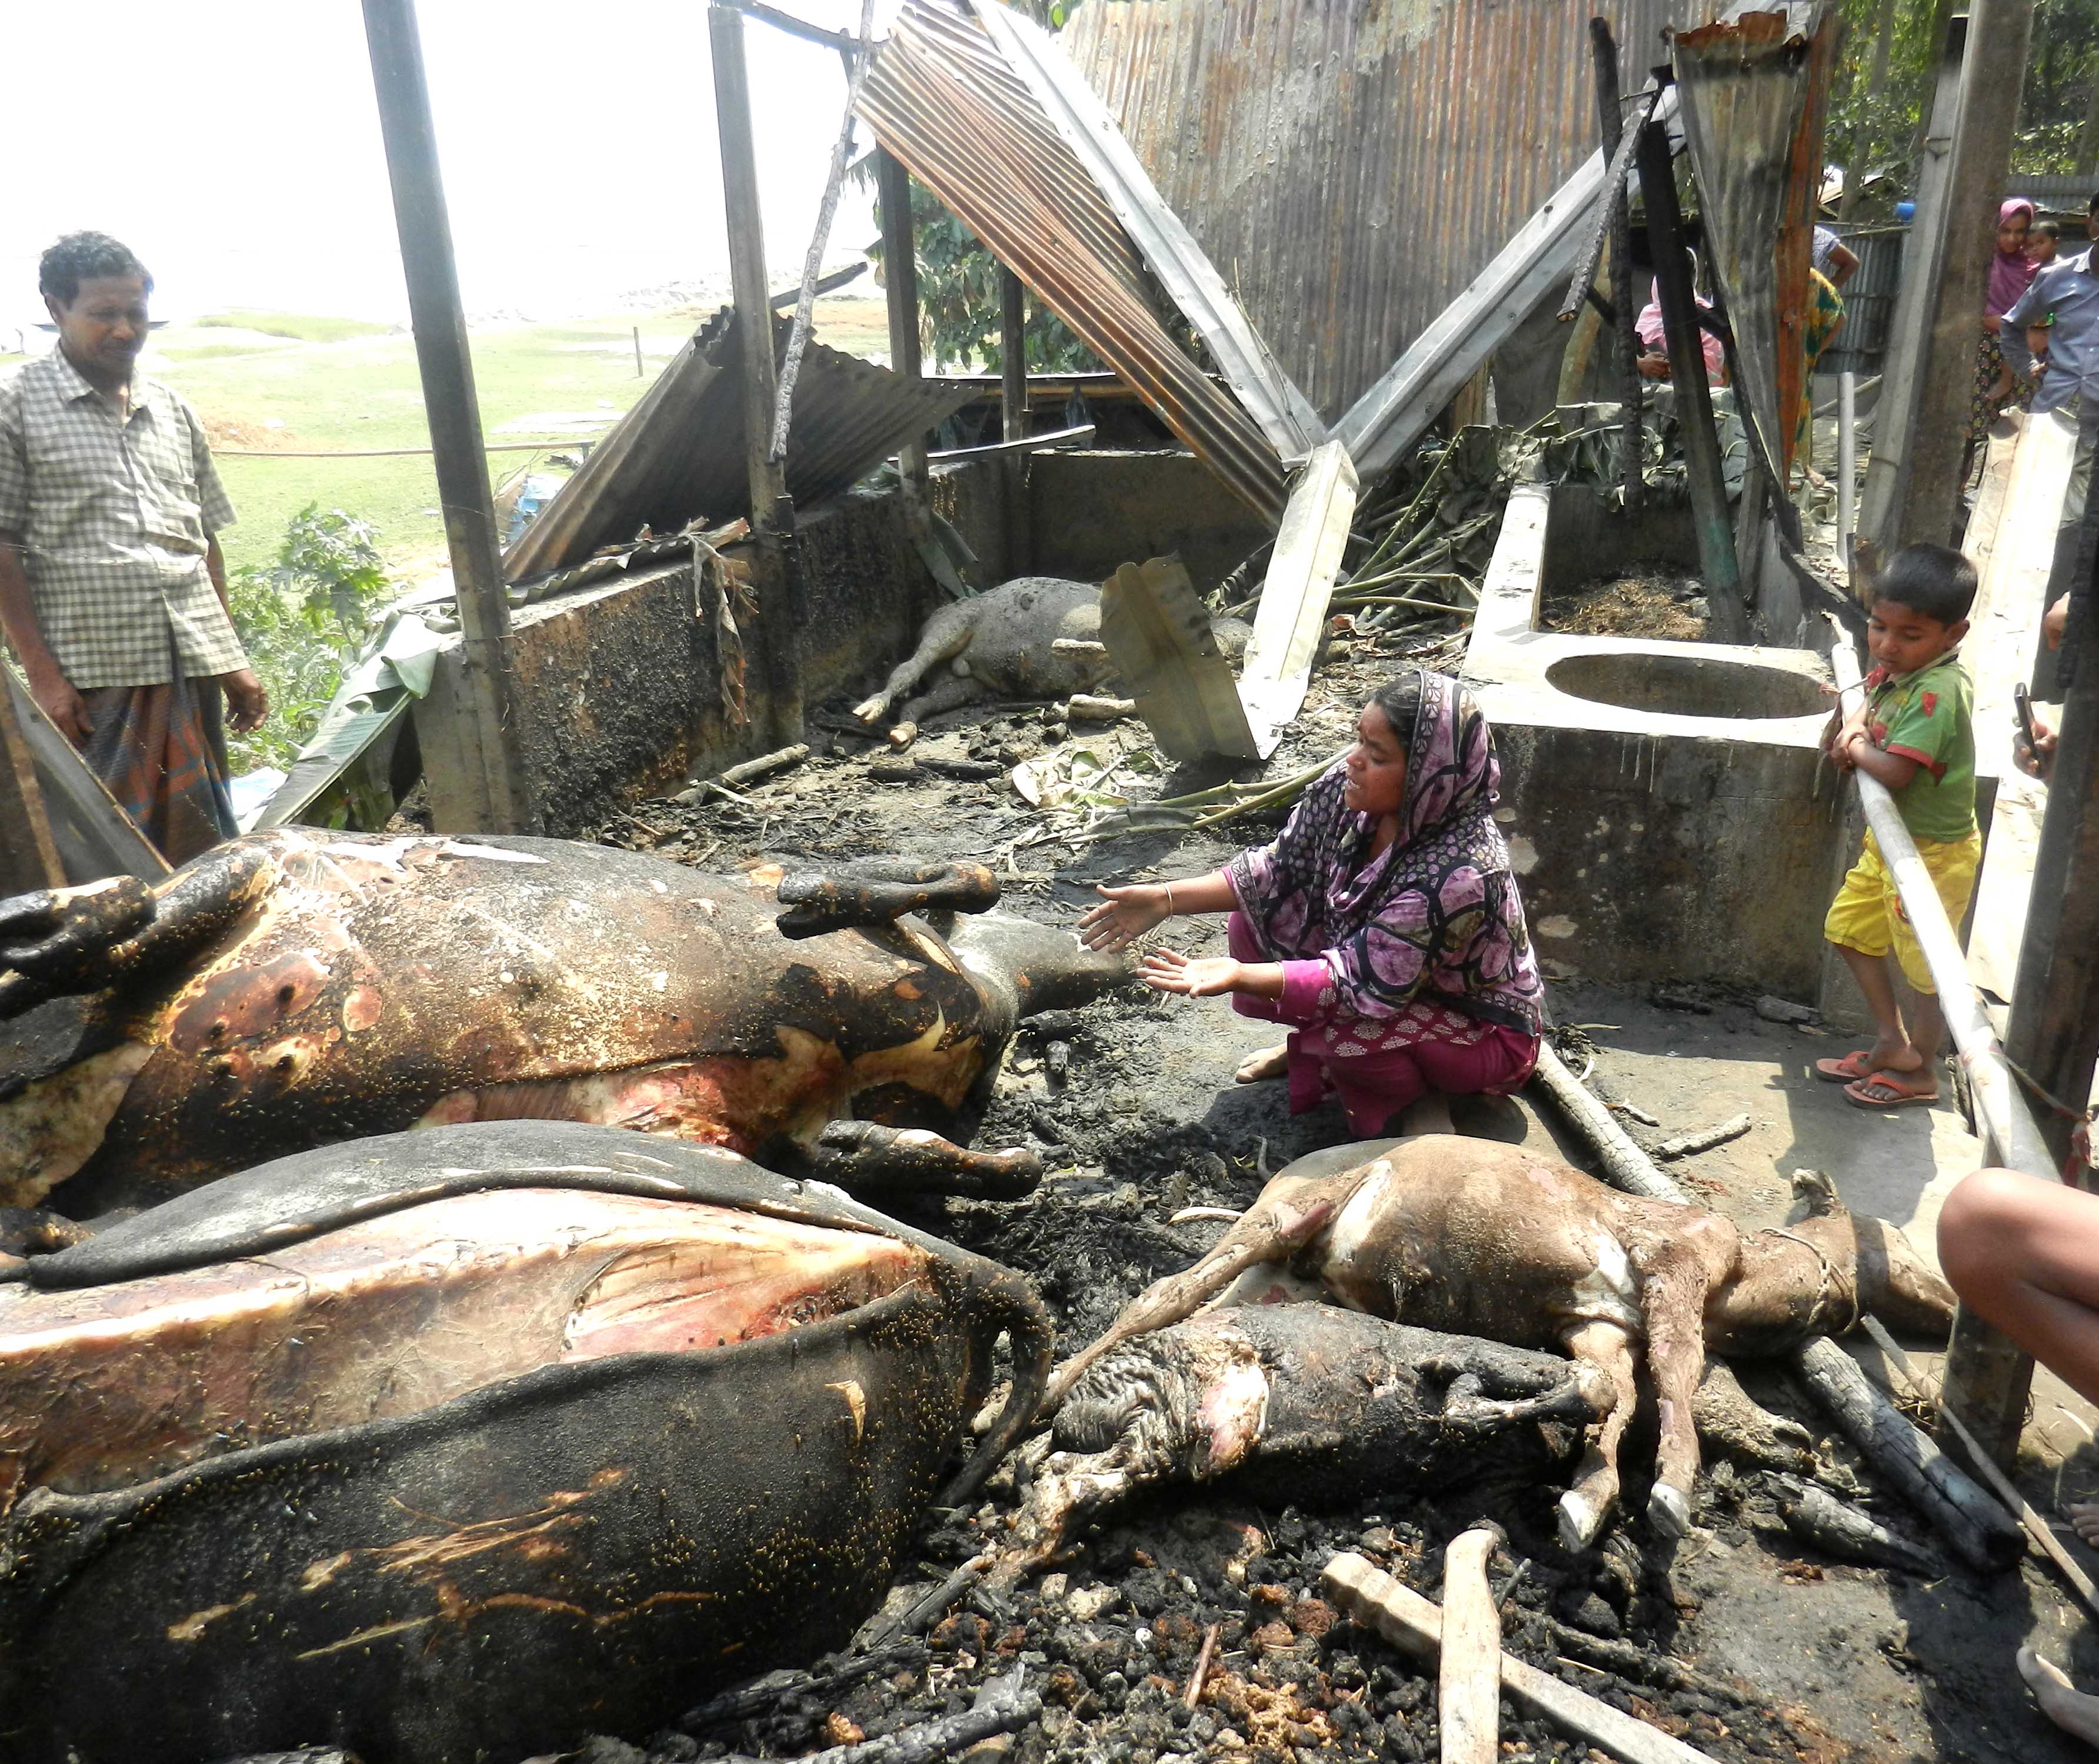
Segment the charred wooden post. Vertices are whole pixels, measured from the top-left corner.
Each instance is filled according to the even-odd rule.
[[[2033,20],[2033,0],[1971,0],[1957,130],[1953,138],[1942,209],[1935,217],[1919,212],[1918,222],[1942,229],[1942,268],[1934,290],[1927,352],[1916,364],[1914,425],[1910,433],[1908,497],[1894,526],[1875,534],[1888,546],[1915,539],[1947,543],[1954,530],[1962,470],[1978,313],[1983,304],[1993,242],[1973,217],[1987,213],[2005,187]]]
[[[913,382],[922,377],[914,231],[912,217],[909,172],[886,147],[878,150],[878,183],[892,372]],[[931,539],[930,483],[926,446],[922,437],[901,447],[899,458],[903,508],[910,535],[915,543]]]
[[[803,710],[799,653],[798,579],[792,549],[793,508],[786,489],[784,456],[774,459],[771,444],[778,385],[741,11],[716,3],[709,7],[709,24],[733,292],[743,376],[743,423],[752,529],[757,552],[756,579],[773,737],[781,746],[800,741]]]
[[[1010,442],[1026,440],[1028,433],[1024,285],[1011,270],[1001,268],[1001,401],[1003,440]],[[1032,550],[1027,495],[1028,464],[1024,453],[1001,462],[1005,476],[1008,578],[1026,574],[1032,566]]]
[[[1630,255],[1629,205],[1622,183],[1605,193],[1611,207],[1609,242],[1614,295],[1613,318],[1623,410],[1622,430],[1625,448],[1623,482],[1626,511],[1637,512],[1644,500],[1642,423],[1643,385],[1637,366],[1638,348],[1635,327],[1638,308]],[[1623,132],[1617,54],[1608,19],[1596,15],[1590,20],[1601,147],[1607,164],[1616,157]]]
[[[1642,130],[1637,159],[1683,446],[1702,574],[1706,582],[1714,639],[1732,644],[1748,642],[1749,633],[1701,337],[1699,314],[1692,284],[1666,127],[1650,123]]]
[[[437,811],[456,824],[438,830],[531,833],[539,826],[539,807],[514,735],[514,697],[510,670],[508,607],[501,570],[488,468],[412,0],[363,0],[364,20],[388,163],[438,490],[460,609],[467,715],[452,728],[472,806],[464,818]]]

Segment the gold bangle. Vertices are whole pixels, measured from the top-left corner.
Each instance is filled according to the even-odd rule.
[[[1172,882],[1168,881],[1164,885],[1167,901],[1168,917],[1177,916],[1177,909],[1173,899]]]

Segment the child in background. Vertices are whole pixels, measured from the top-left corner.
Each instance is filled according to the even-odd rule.
[[[1978,583],[1975,568],[1956,550],[1922,543],[1898,551],[1883,571],[1869,614],[1868,647],[1874,662],[1860,713],[1834,722],[1826,750],[1839,769],[1864,771],[1889,789],[1952,922],[1960,923],[1973,891],[1982,847],[1975,816],[1972,687],[1957,656]],[[1868,1110],[1933,1103],[1938,1098],[1934,1070],[1946,1031],[1934,983],[1876,839],[1868,829],[1863,853],[1829,908],[1824,931],[1849,966],[1874,1016],[1877,1038],[1871,1048],[1815,1063],[1817,1076],[1844,1085],[1848,1101]],[[1897,966],[1917,996],[1907,1026],[1892,982]]]
[[[2055,262],[2059,248],[2060,230],[2059,224],[2053,220],[2035,220],[2029,230],[2026,253],[2028,261],[2037,271]]]

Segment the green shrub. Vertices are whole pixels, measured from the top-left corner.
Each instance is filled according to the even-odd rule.
[[[338,510],[308,504],[288,525],[272,569],[234,569],[228,574],[228,596],[235,625],[271,700],[271,717],[259,730],[229,741],[236,772],[265,766],[287,768],[336,692],[343,669],[358,657],[390,591],[372,526]]]

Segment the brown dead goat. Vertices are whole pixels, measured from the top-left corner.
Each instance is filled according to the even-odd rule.
[[[1684,1533],[1699,1455],[1691,1407],[1710,1353],[1760,1356],[1789,1351],[1811,1335],[1843,1333],[1868,1312],[1896,1329],[1943,1333],[1951,1322],[1955,1295],[1896,1228],[1838,1209],[1785,1227],[1748,1232],[1710,1210],[1632,1198],[1531,1149],[1454,1136],[1430,1134],[1402,1142],[1364,1164],[1276,1177],[1210,1252],[1186,1272],[1159,1281],[1130,1304],[1107,1332],[1058,1370],[1045,1404],[1052,1411],[1087,1367],[1117,1344],[1184,1318],[1203,1305],[1303,1297],[1307,1280],[1335,1303],[1399,1322],[1533,1348],[1558,1348],[1604,1373],[1612,1392],[1572,1487],[1560,1500],[1561,1535],[1571,1548],[1591,1543],[1618,1498],[1618,1444],[1636,1404],[1635,1366],[1644,1353],[1658,1401],[1660,1436],[1649,1520],[1668,1534]]]

